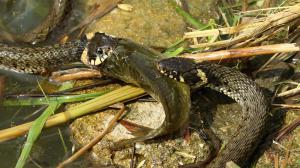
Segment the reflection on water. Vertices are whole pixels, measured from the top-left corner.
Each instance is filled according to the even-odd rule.
[[[53,2],[48,0],[46,1],[23,0],[22,0],[4,0],[0,1],[0,7],[1,27],[5,30],[6,30],[11,33],[16,34],[22,34],[30,31],[39,25],[43,21],[44,21],[49,13],[49,6],[52,6]]]
[[[64,151],[64,147],[61,141],[60,137],[58,133],[58,128],[55,128],[44,130],[35,144],[31,152],[29,161],[24,168],[33,168],[37,167],[36,164],[44,168],[49,168],[56,167],[59,162],[63,159],[70,153],[72,144],[69,140],[68,127],[60,127],[63,134],[63,137],[66,143],[67,147],[67,152]],[[15,167],[18,158],[23,146],[26,137],[22,137],[17,139],[5,142],[0,143],[0,168],[11,168]]]
[[[62,21],[64,15],[68,5],[69,5],[68,0],[49,0],[45,1],[35,0],[2,0],[0,3],[0,35],[1,41],[35,42],[45,40],[48,34],[56,25]]]
[[[15,40],[29,42],[37,41],[37,39],[42,40],[47,34],[50,29],[59,21],[59,17],[62,13],[66,0],[2,0],[0,2],[0,41]],[[68,129],[68,125],[44,130],[39,139],[34,146],[28,164],[24,167],[35,167],[34,162],[42,167],[55,167],[66,155],[61,139],[58,133],[58,129],[61,129],[67,146],[67,150],[70,151],[72,143],[69,138]],[[37,79],[40,82],[48,80],[45,78],[0,70],[0,76],[6,76],[5,85],[6,87],[4,93],[6,94],[25,94],[39,91],[37,84]],[[41,112],[32,115],[39,107],[28,106],[4,107],[0,105],[0,129],[3,129],[18,125],[32,120],[41,114]],[[26,138],[25,137],[21,137],[14,140],[0,143],[0,168],[9,168],[14,167],[21,151]]]
[[[58,127],[44,130],[43,130],[42,134],[39,139],[36,143],[31,153],[31,159],[25,167],[37,167],[32,163],[35,162],[42,167],[55,167],[66,155],[62,142],[58,133],[58,129],[61,129],[67,146],[67,151],[70,151],[72,143],[71,143],[68,132],[68,125]],[[18,125],[32,120],[41,114],[41,110],[35,114],[32,114],[36,111],[42,107],[40,106],[26,106],[4,107],[0,105],[0,129],[3,129]],[[29,93],[36,92],[40,89],[37,88],[37,78],[41,83],[43,78],[38,78],[32,75],[28,75],[16,74],[12,75],[12,73],[3,73],[8,76],[5,82],[6,87],[5,90],[5,94]],[[9,168],[14,167],[21,151],[26,138],[24,136],[19,138],[5,142],[0,143],[0,168]]]

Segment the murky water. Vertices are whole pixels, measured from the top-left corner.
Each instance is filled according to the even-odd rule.
[[[68,127],[67,125],[44,130],[43,129],[41,136],[35,144],[33,149],[31,153],[31,157],[25,167],[38,167],[35,165],[39,165],[42,167],[55,167],[64,157],[71,150],[72,144],[69,137],[70,137]],[[33,120],[40,115],[43,110],[39,110],[43,106],[22,106],[8,107],[0,106],[0,129],[9,128]],[[24,142],[26,141],[26,137],[22,136],[22,137],[12,140],[0,143],[0,167],[7,168],[14,167],[21,151],[23,147]],[[5,83],[7,87],[5,90],[5,94],[12,94],[36,92],[37,90],[37,83],[33,76],[30,76],[29,79],[23,76],[15,78],[11,77],[7,79]],[[66,145],[66,151],[65,151],[62,140],[61,140],[58,129],[60,129],[64,138],[64,142]]]
[[[2,25],[0,26],[6,30],[14,34],[21,34],[30,31],[35,28],[45,20],[49,13],[49,6],[52,6],[53,2],[54,1],[45,1],[23,0],[5,0],[0,2],[0,12]]]
[[[55,1],[17,0],[4,0],[0,2],[0,41],[7,41],[14,42],[15,40],[20,41],[31,39],[26,42],[32,42],[48,33],[48,29],[42,29],[52,24],[50,22],[46,24],[48,18],[51,13],[53,13],[53,5]],[[55,167],[71,150],[72,145],[69,132],[67,125],[44,130],[35,145],[30,154],[30,158],[25,167]],[[4,95],[17,94],[40,93],[37,82],[39,79],[39,82],[47,81],[47,78],[37,77],[39,76],[21,74],[0,70],[0,76],[5,76],[5,82],[0,84],[5,85]],[[42,106],[21,106],[9,107],[0,105],[0,128],[1,130],[34,120],[43,110],[36,112]],[[26,137],[23,136],[19,138],[0,143],[0,168],[9,168],[14,167],[23,147]],[[59,129],[62,134],[63,140],[60,138]],[[64,0],[56,2],[65,2]]]

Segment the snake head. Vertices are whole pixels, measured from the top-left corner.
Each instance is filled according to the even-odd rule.
[[[97,32],[90,38],[88,46],[87,45],[88,64],[92,66],[97,66],[99,65],[112,55],[113,55],[115,47],[117,46],[117,39],[104,33],[99,33]]]
[[[180,82],[186,83],[191,86],[200,84],[201,85],[206,84],[207,82],[206,76],[204,72],[200,69],[197,68],[197,64],[191,59],[179,57],[175,57],[171,58],[165,59],[159,61],[157,65],[158,70],[162,73],[170,78],[171,78]]]

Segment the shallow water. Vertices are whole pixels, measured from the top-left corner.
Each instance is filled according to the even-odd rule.
[[[53,2],[54,1],[45,1],[23,0],[5,0],[0,2],[0,13],[2,25],[5,29],[14,34],[20,34],[25,33],[33,29],[39,25],[48,16],[49,12],[49,6],[52,6]]]
[[[33,40],[27,42],[33,42],[41,36],[46,35],[48,30],[38,26],[45,24],[45,21],[53,8],[54,0],[47,1],[25,0],[4,0],[0,2],[0,41],[8,41],[13,42],[16,40],[20,41],[29,39]],[[68,126],[62,126],[44,130],[43,130],[30,155],[31,157],[25,167],[38,167],[37,165],[44,167],[55,167],[63,158],[67,152],[71,150],[72,144],[70,140],[70,135],[68,130]],[[32,93],[40,93],[37,82],[44,83],[49,79],[36,76],[23,74],[0,70],[0,76],[5,76],[5,82],[0,84],[5,85],[4,94],[6,95],[15,94],[13,95]],[[0,104],[0,130],[8,128],[27,122],[31,121],[41,114],[42,110],[41,110],[35,114],[32,114],[42,107],[40,106],[23,106],[5,107]],[[14,167],[21,151],[26,140],[25,136],[19,138],[0,143],[0,168],[7,168]],[[60,129],[63,135],[67,150],[65,152],[62,141],[60,137],[58,129]],[[66,1],[60,0],[61,4]],[[40,29],[42,31],[36,31]]]
[[[34,162],[42,167],[55,167],[58,163],[65,156],[67,152],[71,150],[72,144],[69,137],[70,137],[68,127],[63,125],[59,127],[43,130],[41,135],[34,147],[31,153],[31,158],[28,163],[25,167],[35,167]],[[5,107],[0,105],[0,129],[3,129],[18,125],[33,120],[40,115],[42,111],[40,111],[35,114],[34,113],[39,109],[43,106],[25,106]],[[26,141],[26,137],[22,136],[22,137],[12,140],[5,142],[0,143],[0,167],[7,168],[14,167],[21,151],[24,143]],[[10,76],[5,82],[6,86],[5,93],[6,95],[11,94],[21,94],[33,92],[37,92],[37,83],[34,76],[29,76],[29,79],[23,76],[21,77],[14,78]],[[60,128],[63,135],[64,140],[67,145],[67,151],[64,150],[58,131]]]

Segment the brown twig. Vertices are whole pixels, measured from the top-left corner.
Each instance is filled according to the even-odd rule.
[[[283,108],[296,109],[300,109],[300,105],[288,104],[271,104],[274,106]]]
[[[273,7],[263,8],[251,10],[237,12],[240,14],[255,13],[260,13],[264,11],[278,10],[290,8],[292,6],[275,6],[277,7]]]
[[[125,108],[124,103],[119,111],[109,123],[107,127],[101,134],[96,137],[91,141],[83,147],[80,149],[70,157],[66,160],[60,163],[57,167],[58,168],[62,168],[68,164],[70,164],[71,163],[84,154],[90,149],[94,146],[107,134],[113,129],[117,122],[124,112],[125,110]]]
[[[269,8],[271,5],[271,0],[264,0],[263,7],[265,8]]]
[[[291,96],[296,94],[300,92],[300,87],[296,87],[298,88],[291,89],[289,90],[278,94],[277,97],[282,97]]]
[[[135,168],[136,166],[135,167],[136,163],[136,150],[135,145],[133,145],[132,150],[133,151],[131,156],[130,167],[131,168]]]
[[[289,53],[288,55],[284,53],[277,53],[275,54],[265,63],[258,69],[256,73],[261,71],[267,67],[267,66],[273,62],[278,61],[276,62],[280,61],[284,61],[288,59],[289,57],[290,56],[294,54],[295,53]],[[288,43],[296,43],[300,42],[300,24],[297,29],[296,27],[296,30],[290,34],[289,33],[289,38]],[[276,34],[278,30],[274,31],[274,34],[276,31]]]
[[[5,77],[4,76],[0,76],[0,102],[3,97],[5,85]]]
[[[286,150],[285,153],[285,157],[282,162],[281,166],[282,168],[286,168],[288,163],[288,161],[290,157],[290,150],[292,142],[289,146],[289,150]]]
[[[87,17],[80,23],[76,26],[71,29],[67,34],[70,34],[75,31],[84,27],[96,19],[101,17],[108,13],[109,12],[116,7],[118,3],[122,1],[123,0],[103,0],[105,1],[101,1],[101,5],[97,5],[96,7],[92,12],[91,10],[91,14]]]
[[[242,11],[247,11],[248,7],[248,0],[243,0]]]
[[[279,155],[277,152],[274,157],[274,168],[279,168]]]
[[[296,119],[290,124],[286,126],[280,130],[279,130],[275,139],[275,141],[279,141],[286,135],[295,129],[300,125],[300,117],[299,117]]]
[[[300,47],[298,46],[294,43],[286,43],[282,44],[278,44],[261,46],[244,48],[236,49],[223,50],[212,52],[207,52],[192,54],[184,54],[181,56],[188,58],[194,59],[198,62],[207,61],[213,61],[217,60],[228,59],[246,57],[257,55],[273,54],[276,53],[300,51]]]
[[[76,71],[76,69],[70,69],[67,74],[61,74],[60,72],[56,72],[52,73],[51,78],[53,80],[58,82],[62,82],[71,80],[88,79],[97,77],[98,78],[102,77],[102,75],[100,71],[91,69],[87,69],[80,71]]]

